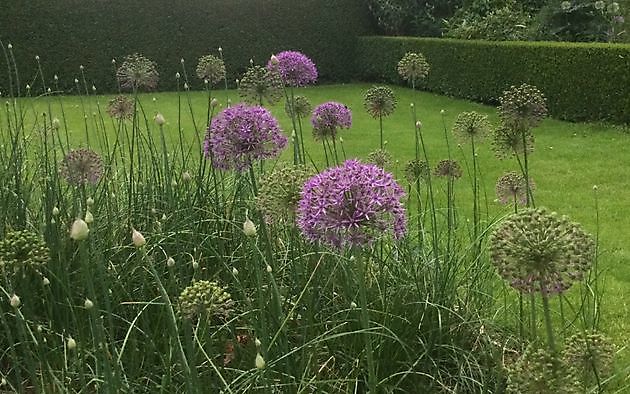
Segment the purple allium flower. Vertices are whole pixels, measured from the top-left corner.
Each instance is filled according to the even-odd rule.
[[[213,156],[213,163],[219,168],[227,170],[234,169],[241,172],[249,168],[253,161],[276,157],[287,144],[287,137],[283,135],[277,121],[268,110],[259,106],[250,106],[239,104],[224,110],[213,119],[211,125],[208,129],[204,145],[204,150],[206,157]]]
[[[361,163],[356,160],[348,160],[341,166],[329,169],[313,177],[306,182],[301,193],[302,197],[299,202],[297,223],[305,237],[311,241],[318,241],[339,248],[368,245],[388,231],[397,239],[403,237],[406,231],[406,222],[405,211],[400,200],[404,195],[403,189],[398,185],[391,174],[374,165]]]
[[[300,52],[294,51],[283,51],[274,56],[267,64],[267,68],[270,70],[276,70],[280,75],[284,83],[289,86],[298,87],[313,83],[317,80],[318,74],[316,67],[312,60]]]
[[[352,115],[350,109],[343,104],[331,101],[322,104],[316,107],[313,111],[311,119],[311,123],[314,129],[313,133],[316,139],[322,139],[329,136],[335,138],[338,128],[350,128],[352,124]]]

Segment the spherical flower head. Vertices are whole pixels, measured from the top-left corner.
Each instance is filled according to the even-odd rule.
[[[399,74],[403,80],[415,83],[415,82],[425,78],[428,74],[430,67],[423,54],[419,53],[407,52],[399,62],[397,68]]]
[[[241,103],[224,110],[213,118],[211,125],[208,130],[204,146],[206,157],[212,157],[214,166],[224,170],[234,169],[241,172],[247,170],[255,160],[260,160],[277,157],[288,142],[287,137],[283,135],[277,121],[266,108],[258,106],[248,106]]]
[[[394,112],[397,102],[393,90],[386,86],[374,86],[366,91],[364,95],[364,106],[367,112],[374,118],[390,116]]]
[[[619,12],[620,8],[620,6],[618,2],[612,2],[612,3],[608,5],[608,12],[612,14],[615,14]]]
[[[32,269],[38,272],[50,259],[50,252],[45,242],[39,235],[27,230],[14,230],[6,233],[4,239],[0,240],[0,270],[6,274],[12,274]]]
[[[380,168],[370,164],[363,164],[356,160],[348,160],[343,165],[329,169],[313,177],[306,182],[302,190],[302,197],[299,202],[297,223],[304,236],[310,241],[323,243],[339,249],[368,245],[389,232],[398,240],[406,233],[406,222],[405,211],[401,202],[404,195],[403,189],[397,184],[392,175]]]
[[[534,137],[530,130],[519,130],[502,124],[502,125],[494,130],[492,137],[492,147],[498,159],[504,159],[508,157],[526,152],[529,154],[534,151]]]
[[[125,89],[140,89],[144,88],[151,90],[156,88],[159,80],[159,74],[157,71],[155,62],[148,59],[142,55],[136,53],[131,55],[126,56],[124,61],[117,70],[116,76],[121,87]]]
[[[595,1],[594,5],[595,9],[599,10],[603,10],[606,6],[604,1],[600,0],[599,1]]]
[[[474,111],[464,112],[459,114],[453,126],[453,134],[462,142],[470,142],[471,139],[480,140],[484,138],[490,131],[490,124],[487,115],[480,114]]]
[[[527,183],[524,176],[512,171],[504,174],[497,180],[495,189],[498,200],[503,204],[515,204],[519,203],[523,205],[527,203]],[[530,178],[529,183],[530,190],[534,190],[535,186],[532,180]]]
[[[200,280],[194,282],[183,290],[179,297],[179,312],[186,318],[191,319],[197,317],[205,317],[207,318],[218,317],[226,318],[233,307],[233,302],[229,293],[222,287],[218,283],[204,280]]]
[[[76,186],[83,185],[88,183],[93,184],[97,184],[103,175],[103,164],[100,156],[95,152],[89,149],[75,149],[68,152],[60,164],[60,172],[67,182]]]
[[[520,130],[527,130],[536,126],[546,117],[547,113],[546,99],[539,89],[534,86],[523,84],[517,87],[512,85],[508,90],[504,91],[500,98],[499,115],[506,126]]]
[[[196,70],[197,77],[205,81],[207,80],[210,85],[213,85],[222,80],[226,78],[226,70],[225,65],[223,60],[213,55],[209,54],[199,58]]]
[[[562,353],[562,357],[569,368],[572,375],[578,379],[584,387],[591,387],[597,384],[598,381],[603,381],[610,377],[614,371],[614,357],[616,349],[614,345],[609,338],[600,333],[590,331],[586,331],[573,335],[566,340],[565,347]]]
[[[445,177],[453,179],[458,179],[462,176],[463,172],[458,162],[454,160],[448,159],[439,161],[435,169],[434,174],[439,177]]]
[[[278,73],[261,66],[251,66],[242,77],[238,86],[238,92],[243,101],[252,105],[261,105],[265,103],[272,105],[278,102],[283,96],[283,83]]]
[[[312,172],[304,166],[298,165],[287,165],[277,167],[261,179],[256,204],[258,208],[264,215],[266,220],[272,223],[289,222],[293,222],[296,211],[301,195],[301,191],[304,184],[312,175]]]
[[[312,106],[310,102],[307,97],[300,95],[295,95],[292,100],[293,106],[292,108],[296,116],[301,118],[305,118],[310,115],[312,110]],[[291,97],[289,100],[285,102],[285,113],[291,118],[291,108],[290,106],[291,102]]]
[[[318,74],[316,67],[312,60],[300,52],[294,51],[284,51],[275,55],[267,64],[267,68],[272,71],[276,71],[281,76],[282,80],[286,85],[296,87],[304,86],[317,80]]]
[[[313,127],[313,134],[316,139],[323,139],[327,137],[335,138],[338,130],[344,128],[349,129],[352,124],[352,115],[350,109],[343,104],[331,101],[322,104],[318,106],[313,110],[311,118],[311,123]]]
[[[430,172],[430,167],[426,161],[410,160],[405,166],[404,171],[404,176],[408,183],[412,184],[420,180],[425,180],[429,178]]]
[[[109,101],[107,109],[109,116],[115,119],[120,120],[125,120],[133,118],[135,108],[133,100],[126,96],[119,95]]]
[[[386,150],[380,148],[376,150],[369,153],[367,158],[367,162],[375,165],[379,167],[384,169],[391,164],[392,160],[392,155]]]
[[[81,241],[87,239],[90,231],[88,225],[84,220],[77,218],[73,223],[71,227],[70,234],[70,238],[76,241]]]
[[[517,362],[508,368],[508,379],[506,392],[511,394],[534,393],[577,393],[580,391],[575,391],[574,381],[570,375],[566,373],[567,367],[561,359],[544,349],[537,349],[529,347]]]
[[[562,1],[560,4],[561,9],[566,12],[567,11],[571,8],[571,2],[569,1]]]
[[[490,256],[499,273],[512,287],[524,293],[540,292],[545,295],[565,292],[575,282],[582,279],[583,275],[590,267],[595,255],[595,244],[591,236],[584,231],[578,224],[570,222],[566,217],[561,217],[544,209],[536,209],[528,208],[511,215],[497,228],[491,238]]]

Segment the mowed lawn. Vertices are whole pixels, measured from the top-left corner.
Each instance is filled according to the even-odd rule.
[[[626,127],[589,123],[571,123],[547,118],[535,131],[535,150],[530,159],[531,174],[536,184],[535,197],[536,204],[569,216],[595,235],[599,231],[600,247],[600,265],[605,277],[602,329],[612,337],[620,348],[619,359],[624,367],[629,364],[630,356],[625,348],[629,340],[630,263],[630,174],[630,130]],[[494,107],[411,90],[400,86],[391,86],[398,99],[397,112],[384,120],[386,147],[395,160],[390,169],[403,181],[402,173],[405,163],[414,157],[413,117],[410,108],[412,101],[423,125],[422,130],[431,164],[448,157],[445,135],[449,138],[453,157],[466,169],[466,161],[470,164],[470,147],[466,144],[458,145],[450,130],[459,112],[474,111],[487,114],[494,125],[499,123]],[[366,158],[369,153],[379,147],[379,122],[367,114],[363,106],[363,94],[372,84],[349,84],[345,85],[330,85],[297,89],[295,93],[307,96],[314,106],[327,101],[337,101],[347,105],[353,112],[353,127],[338,134],[343,138],[343,148],[348,158]],[[153,132],[158,132],[150,119],[159,111],[167,120],[165,128],[174,143],[179,139],[178,126],[184,138],[196,139],[195,132],[202,136],[206,126],[207,93],[197,91],[186,93],[171,93],[140,94],[140,100]],[[60,118],[62,101],[70,138],[77,147],[84,146],[86,131],[90,137],[96,132],[95,122],[102,114],[107,132],[113,136],[114,126],[106,112],[107,102],[114,95],[85,97],[42,97],[21,102],[27,114],[27,124],[50,107],[54,115]],[[494,156],[489,139],[478,146],[478,155],[485,193],[487,197],[488,221],[511,211],[495,202],[494,184],[497,178],[506,171],[519,169],[515,159],[499,160]],[[472,207],[470,182],[465,175],[458,183],[456,194],[457,203],[462,215],[468,215]],[[312,140],[310,120],[304,120],[303,125],[306,149],[320,168],[324,164],[322,145]],[[284,102],[270,108],[280,121],[287,135],[291,134],[291,123],[284,111]],[[218,90],[211,93],[224,107],[228,98],[234,103],[239,101],[237,91]],[[289,148],[281,159],[289,161],[292,157]],[[6,125],[6,113],[1,113],[0,120]]]

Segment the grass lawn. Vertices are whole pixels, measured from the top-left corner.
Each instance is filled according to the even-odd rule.
[[[531,173],[536,185],[535,196],[536,204],[567,215],[584,226],[591,233],[600,233],[600,267],[604,270],[605,280],[602,328],[621,348],[618,358],[623,369],[630,364],[630,355],[627,349],[630,327],[628,319],[630,294],[630,249],[627,242],[630,237],[630,215],[626,195],[630,185],[630,178],[626,173],[629,163],[628,148],[630,133],[622,127],[599,124],[570,123],[547,118],[535,131],[535,150],[531,157]],[[420,92],[398,86],[392,86],[398,99],[397,112],[384,120],[384,131],[387,147],[396,161],[390,168],[400,179],[405,163],[414,157],[413,120],[409,104],[415,102],[418,117],[423,123],[422,131],[432,166],[448,155],[445,137],[445,127],[451,144],[453,157],[463,163],[470,162],[469,145],[459,147],[450,130],[459,112],[474,110],[488,115],[493,124],[499,123],[495,108],[461,100]],[[306,95],[314,106],[332,100],[346,104],[353,112],[353,127],[340,132],[347,158],[364,158],[379,145],[378,120],[372,119],[363,108],[363,93],[371,84],[349,84],[304,88],[295,93]],[[160,111],[167,120],[165,128],[174,140],[179,139],[178,122],[185,138],[195,138],[195,126],[202,137],[205,127],[207,96],[205,92],[191,92],[187,95],[175,93],[142,94],[140,99],[148,118]],[[92,115],[99,112],[98,101],[105,120],[106,129],[113,133],[114,128],[104,111],[111,96],[88,97],[64,97],[62,101],[70,137],[78,147],[85,144],[86,128],[92,142],[96,132]],[[491,148],[489,140],[478,147],[489,220],[510,212],[510,208],[504,207],[495,202],[494,190],[495,180],[506,171],[519,169],[515,159],[497,160]],[[464,176],[458,183],[456,191],[458,207],[465,216],[472,209],[471,188]],[[33,117],[51,105],[53,113],[61,115],[58,98],[39,98],[23,103]],[[316,163],[323,164],[322,146],[314,142],[310,134],[310,123],[304,126],[306,148]],[[281,103],[271,108],[280,121],[286,133],[290,135],[291,123]],[[220,90],[214,93],[223,105],[228,97],[234,102],[238,101],[237,92]],[[283,155],[284,160],[292,160],[288,149]],[[6,113],[2,113],[0,121],[5,122]]]

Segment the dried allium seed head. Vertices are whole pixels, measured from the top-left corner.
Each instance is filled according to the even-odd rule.
[[[579,393],[576,389],[574,380],[571,375],[566,373],[567,367],[562,360],[555,356],[545,349],[536,349],[529,347],[517,362],[508,368],[508,382],[506,392],[511,394],[534,393]]]
[[[523,205],[527,203],[527,184],[524,176],[512,171],[504,174],[497,181],[495,190],[499,201],[503,204],[514,204],[519,203]],[[529,180],[530,186],[530,190],[535,190],[535,185],[532,179]]]
[[[251,66],[244,74],[238,85],[238,92],[243,101],[252,105],[260,105],[267,104],[272,105],[279,101],[283,96],[283,84],[280,75],[276,72],[261,66]]]
[[[430,168],[427,162],[423,161],[411,160],[406,165],[404,169],[404,176],[407,181],[411,184],[415,183],[416,181],[429,179],[430,172]]]
[[[496,155],[500,160],[516,154],[522,154],[526,151],[528,154],[533,152],[534,148],[534,137],[530,130],[517,130],[502,124],[501,126],[494,130],[492,140],[492,147]]]
[[[134,103],[129,97],[120,95],[110,100],[108,104],[107,112],[112,118],[121,120],[130,119],[133,117],[135,108]]]
[[[614,371],[614,357],[616,349],[611,340],[602,334],[590,331],[582,332],[569,337],[566,341],[562,356],[572,375],[580,381],[583,387],[589,387],[596,386],[597,382],[604,381],[611,376]]]
[[[367,162],[375,165],[379,167],[384,169],[390,165],[392,161],[392,155],[386,150],[380,148],[368,154]]]
[[[455,179],[457,179],[461,177],[463,173],[461,167],[457,161],[449,159],[441,160],[437,165],[435,169],[434,174],[439,177],[445,177]]]
[[[462,142],[470,142],[473,138],[477,141],[482,139],[489,133],[490,125],[487,115],[483,115],[473,111],[469,112],[463,112],[459,114],[453,126],[453,134]]]
[[[207,80],[212,85],[226,78],[226,70],[225,65],[223,60],[213,55],[209,54],[199,58],[198,63],[196,69],[196,73],[198,77],[202,80]]]
[[[159,80],[159,75],[156,68],[156,63],[139,54],[136,53],[131,55],[126,56],[124,61],[118,69],[116,75],[121,87],[132,90],[145,88],[151,90],[156,88]]]
[[[394,112],[397,102],[393,90],[386,86],[374,86],[366,91],[364,95],[364,106],[367,112],[374,118],[390,116]]]
[[[78,186],[88,183],[95,184],[101,179],[103,172],[103,164],[99,155],[90,149],[75,149],[67,153],[60,165],[60,173],[70,184]]]
[[[430,67],[424,56],[420,53],[407,52],[399,62],[397,68],[399,74],[403,80],[414,83],[427,77]]]
[[[504,92],[500,98],[499,115],[506,126],[521,131],[528,130],[538,125],[547,115],[546,99],[539,89],[534,86],[523,84],[519,87],[513,86]]]
[[[312,175],[312,172],[304,166],[297,165],[287,165],[285,166],[278,166],[271,172],[261,179],[259,191],[256,201],[257,207],[264,215],[266,221],[273,223],[287,222],[293,223],[298,203],[301,197],[301,191],[304,184]]]

